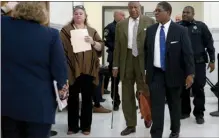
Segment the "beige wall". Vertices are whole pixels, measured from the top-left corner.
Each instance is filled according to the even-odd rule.
[[[91,26],[95,28],[102,37],[102,6],[127,6],[128,4],[128,2],[84,2],[84,7],[85,7],[88,14],[88,20]],[[173,10],[172,17],[174,20],[175,15],[180,14],[181,14],[184,7],[189,5],[194,7],[196,12],[195,18],[198,20],[202,20],[204,19],[203,7],[203,2],[170,2],[170,5],[171,3]],[[141,2],[142,6],[144,6],[144,12],[151,12],[155,9],[157,2]]]

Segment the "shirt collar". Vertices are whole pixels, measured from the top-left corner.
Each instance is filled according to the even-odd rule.
[[[171,21],[170,19],[168,22],[163,25],[164,27],[165,28],[169,28]],[[159,23],[159,27],[163,26],[161,25],[163,24]]]
[[[135,19],[131,17],[128,18],[132,21],[136,21],[134,20],[139,21],[140,17],[139,15],[139,17]]]

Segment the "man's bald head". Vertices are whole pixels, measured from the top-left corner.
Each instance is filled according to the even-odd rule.
[[[125,17],[125,13],[121,10],[116,10],[114,13],[114,19],[117,23],[118,22],[124,19]]]
[[[178,22],[182,20],[182,15],[178,14],[180,15],[176,15],[175,18],[175,22]]]

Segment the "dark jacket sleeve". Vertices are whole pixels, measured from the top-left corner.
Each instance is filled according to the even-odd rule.
[[[213,39],[212,35],[205,23],[202,23],[202,33],[203,31],[202,36],[204,45],[207,49],[208,55],[209,53],[210,61],[215,61],[215,49],[213,45],[214,42]]]
[[[57,81],[57,85],[59,90],[61,90],[63,86],[67,83],[68,76],[67,75],[67,65],[66,58],[65,56],[63,47],[58,30],[53,29],[52,33],[53,37],[52,44],[51,42],[50,55],[50,65],[51,73],[53,77],[54,80]]]
[[[186,78],[189,75],[195,75],[195,68],[194,57],[192,48],[191,41],[188,36],[188,32],[187,28],[183,28],[182,26],[181,30],[182,28],[181,38],[182,48],[182,52],[185,68]]]
[[[146,31],[146,34],[144,42],[144,56],[145,66],[145,70],[147,70],[147,65],[148,51],[148,42],[147,44],[148,38],[148,28]]]
[[[114,38],[112,38],[112,34],[110,33],[112,33],[108,25],[106,28],[105,26],[104,33],[104,38],[105,46],[109,48],[110,51],[113,51],[114,49],[114,40],[113,42]]]

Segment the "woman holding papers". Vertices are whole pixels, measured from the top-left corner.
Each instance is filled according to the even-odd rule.
[[[92,101],[92,97],[94,90],[93,84],[97,85],[98,83],[99,58],[101,56],[101,52],[103,47],[103,42],[95,29],[91,27],[87,24],[87,16],[85,10],[83,6],[75,6],[73,13],[73,18],[71,22],[62,28],[60,35],[61,35],[62,40],[68,64],[69,91],[68,106],[68,135],[72,134],[77,133],[80,129],[84,135],[89,135],[90,133],[92,121],[92,110],[93,106]],[[79,116],[79,93],[83,94],[82,95],[82,106],[81,113]],[[80,119],[80,127],[79,124],[79,117]]]
[[[48,14],[40,2],[19,2],[12,11],[12,17],[6,16],[1,16],[1,33],[2,65],[1,69],[2,73],[1,84],[2,87],[1,92],[1,108],[2,138],[47,138],[50,136],[51,124],[55,124],[55,117],[57,105],[53,84],[53,80],[57,81],[58,90],[60,97],[65,98],[62,96],[66,95],[68,87],[67,80],[67,65],[62,44],[58,30],[44,26],[48,23]]]

